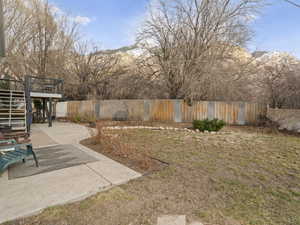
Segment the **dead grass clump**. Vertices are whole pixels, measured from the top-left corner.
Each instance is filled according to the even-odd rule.
[[[106,126],[121,126],[119,127],[128,126],[141,126],[160,127],[166,127],[183,128],[188,128],[192,127],[192,123],[182,123],[157,121],[122,121],[104,120],[97,121]]]
[[[130,160],[134,162],[140,169],[144,170],[148,170],[151,166],[151,160],[145,150],[142,152],[137,149],[133,144],[125,143],[127,142],[121,141],[126,139],[126,132],[121,130],[116,134],[110,131],[104,129],[104,125],[99,121],[96,126],[96,133],[90,140],[92,145],[98,145],[101,147],[101,151],[117,157]]]
[[[76,114],[70,115],[67,119],[72,122],[77,123],[92,123],[96,121],[96,117],[92,114],[90,113],[86,113],[84,114]]]

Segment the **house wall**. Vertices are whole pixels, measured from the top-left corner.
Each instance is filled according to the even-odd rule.
[[[55,111],[56,113],[56,117],[60,118],[64,118],[67,117],[67,112],[68,102],[58,102],[56,105]]]

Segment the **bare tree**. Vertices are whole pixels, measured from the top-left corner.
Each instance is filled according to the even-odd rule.
[[[273,108],[300,108],[300,62],[297,63],[291,62],[287,57],[279,62],[270,64],[265,66],[261,71],[263,76],[260,80],[260,84],[262,89],[261,96],[265,98],[267,103]]]
[[[286,2],[292,5],[300,8],[300,2],[298,2],[290,0],[283,0]]]
[[[139,35],[138,40],[152,58],[154,63],[156,79],[161,79],[164,83],[170,98],[201,99],[205,99],[207,94],[208,89],[207,85],[211,85],[213,81],[209,81],[213,78],[212,68],[221,61],[229,50],[236,46],[243,46],[249,38],[250,33],[248,27],[247,20],[256,13],[260,2],[259,0],[242,0],[238,2],[230,0],[189,0],[185,1],[181,0],[173,1],[160,1],[156,4],[151,6],[149,15]]]
[[[0,0],[0,59],[1,61],[1,57],[5,58],[5,42],[4,25],[4,18],[3,14],[4,16],[3,7],[3,0]]]
[[[7,40],[7,56],[6,64],[1,67],[2,74],[8,74],[15,78],[20,79],[26,74],[30,74],[38,76],[60,76],[64,71],[65,64],[69,54],[77,35],[77,24],[73,23],[67,16],[62,15],[58,15],[52,10],[52,6],[46,1],[38,0],[5,0],[5,29]]]
[[[30,39],[30,31],[29,26],[32,16],[26,12],[26,8],[23,1],[19,0],[4,0],[4,13],[5,23],[4,29],[6,36],[6,59],[5,63],[1,65],[1,74],[9,74],[12,75],[13,73],[15,78],[19,77],[20,73],[19,71],[22,71],[23,67],[23,63],[22,62],[24,58],[20,57],[24,51],[23,51],[26,47],[26,45]],[[15,67],[10,65],[15,64]]]
[[[70,73],[72,82],[69,82],[69,89],[74,89],[68,94],[72,93],[70,97],[74,97],[79,99],[96,98],[109,98],[110,93],[109,86],[112,80],[119,76],[120,74],[124,73],[123,68],[119,65],[120,57],[115,54],[107,54],[98,50],[98,48],[85,42],[78,42],[75,46],[72,57],[70,61]]]
[[[33,22],[31,28],[31,32],[33,32],[32,38],[29,50],[31,54],[32,64],[35,66],[37,75],[43,77],[51,74],[51,69],[46,66],[50,63],[50,56],[57,55],[64,56],[69,53],[73,45],[74,40],[76,35],[76,24],[69,21],[67,17],[61,17],[55,14],[51,9],[51,7],[48,3],[48,1],[32,0],[32,5],[29,7],[32,11],[33,18]]]

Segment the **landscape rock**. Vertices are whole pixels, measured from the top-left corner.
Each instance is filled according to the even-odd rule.
[[[162,216],[158,218],[157,225],[186,225],[186,216],[184,215],[168,215],[166,216]]]
[[[300,121],[296,123],[295,126],[295,130],[300,130]]]
[[[200,222],[193,222],[189,225],[204,225]]]
[[[141,126],[110,126],[102,128],[105,130],[118,130],[125,129],[123,130],[130,129],[141,129],[158,130],[163,130],[176,131],[180,131],[192,133],[201,132],[200,130],[192,130],[188,128],[184,128],[166,127],[159,127]]]

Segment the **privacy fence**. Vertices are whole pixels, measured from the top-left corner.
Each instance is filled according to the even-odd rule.
[[[99,101],[81,101],[59,102],[56,106],[56,117],[86,117],[95,118],[101,120],[117,120],[140,121],[162,121],[185,122],[190,122],[196,119],[213,119],[215,118],[224,120],[226,123],[235,125],[254,124],[258,122],[262,117],[266,116],[267,111],[267,107],[263,104],[243,102],[195,102],[190,106],[182,100],[103,100]]]

